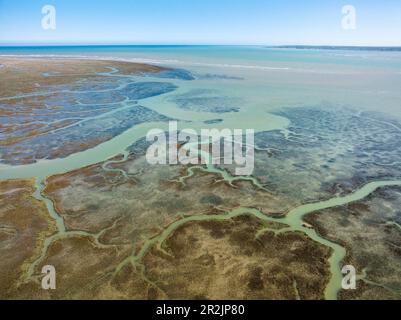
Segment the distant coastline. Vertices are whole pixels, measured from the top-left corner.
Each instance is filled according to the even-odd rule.
[[[397,47],[369,46],[323,46],[303,45],[288,45],[284,46],[269,46],[265,48],[288,49],[313,50],[338,50],[359,51],[392,51],[399,52],[401,51],[401,47]]]

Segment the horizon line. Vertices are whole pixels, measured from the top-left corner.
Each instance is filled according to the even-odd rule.
[[[0,43],[0,48],[8,48],[39,47],[108,47],[112,46],[119,47],[125,46],[126,47],[144,46],[149,47],[155,46],[176,47],[207,46],[214,46],[218,47],[231,46],[254,47],[279,48],[293,48],[297,49],[308,48],[401,48],[401,45],[351,45],[329,44],[283,44],[279,45],[259,44],[178,44],[167,44],[159,43],[150,44],[142,43],[144,44],[122,43],[58,43],[54,44],[42,43]]]

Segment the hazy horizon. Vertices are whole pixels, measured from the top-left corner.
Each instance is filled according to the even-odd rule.
[[[13,48],[36,47],[256,47],[278,49],[282,49],[287,48],[292,49],[301,49],[328,48],[326,49],[334,48],[334,49],[338,48],[342,49],[347,48],[356,48],[354,49],[363,48],[388,48],[401,49],[401,45],[388,46],[384,45],[346,45],[348,46],[340,45],[321,45],[317,44],[313,45],[297,44],[271,45],[267,44],[263,45],[259,44],[177,44],[160,44],[156,43],[152,44],[118,43],[60,43],[56,44],[40,43],[0,43],[0,48]]]

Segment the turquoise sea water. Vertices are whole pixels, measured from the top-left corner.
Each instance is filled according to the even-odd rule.
[[[239,46],[78,46],[74,47],[0,47],[0,55],[59,56],[67,56],[127,60],[188,69],[198,75],[201,81],[197,81],[196,87],[216,88],[233,95],[242,96],[244,108],[269,110],[288,106],[292,107],[325,103],[344,105],[363,110],[379,110],[400,117],[401,85],[401,52],[350,50],[318,50],[280,49],[261,47]]]
[[[147,63],[188,70],[195,76],[195,81],[187,81],[179,79],[165,79],[148,77],[149,81],[170,82],[178,89],[166,94],[153,96],[141,100],[141,105],[171,119],[179,119],[181,127],[198,129],[207,128],[253,129],[257,132],[279,130],[285,134],[287,129],[291,124],[291,120],[280,112],[289,108],[315,108],[330,111],[344,107],[352,109],[354,113],[369,111],[384,113],[388,117],[401,120],[401,52],[394,51],[332,50],[307,50],[236,46],[81,46],[79,47],[0,47],[0,62],[2,56],[46,57],[50,59],[60,57],[119,60]],[[73,155],[69,158],[52,160],[54,170],[46,174],[56,174],[60,167],[70,171],[80,165],[71,166],[73,158],[85,159],[85,163],[78,159],[77,163],[84,165],[107,159],[135,142],[137,130],[143,133],[139,126],[135,126],[112,140],[82,154]],[[23,169],[18,167],[1,170],[1,175],[12,176],[11,171],[15,169],[23,176],[25,171],[32,172],[33,168],[24,165]],[[143,81],[145,77],[133,77],[134,81]],[[225,109],[230,112],[216,113],[217,109]],[[88,157],[92,151],[94,157]],[[144,125],[151,128],[152,124]]]

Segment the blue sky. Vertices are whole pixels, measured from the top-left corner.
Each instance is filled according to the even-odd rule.
[[[0,44],[182,44],[258,44],[269,45],[292,44],[360,45],[401,45],[401,0],[301,0],[107,0],[0,0]],[[57,11],[57,30],[43,30],[41,26],[42,7],[47,4],[54,5]],[[343,30],[341,26],[342,15],[341,8],[349,3],[356,8],[357,18],[357,30]]]

